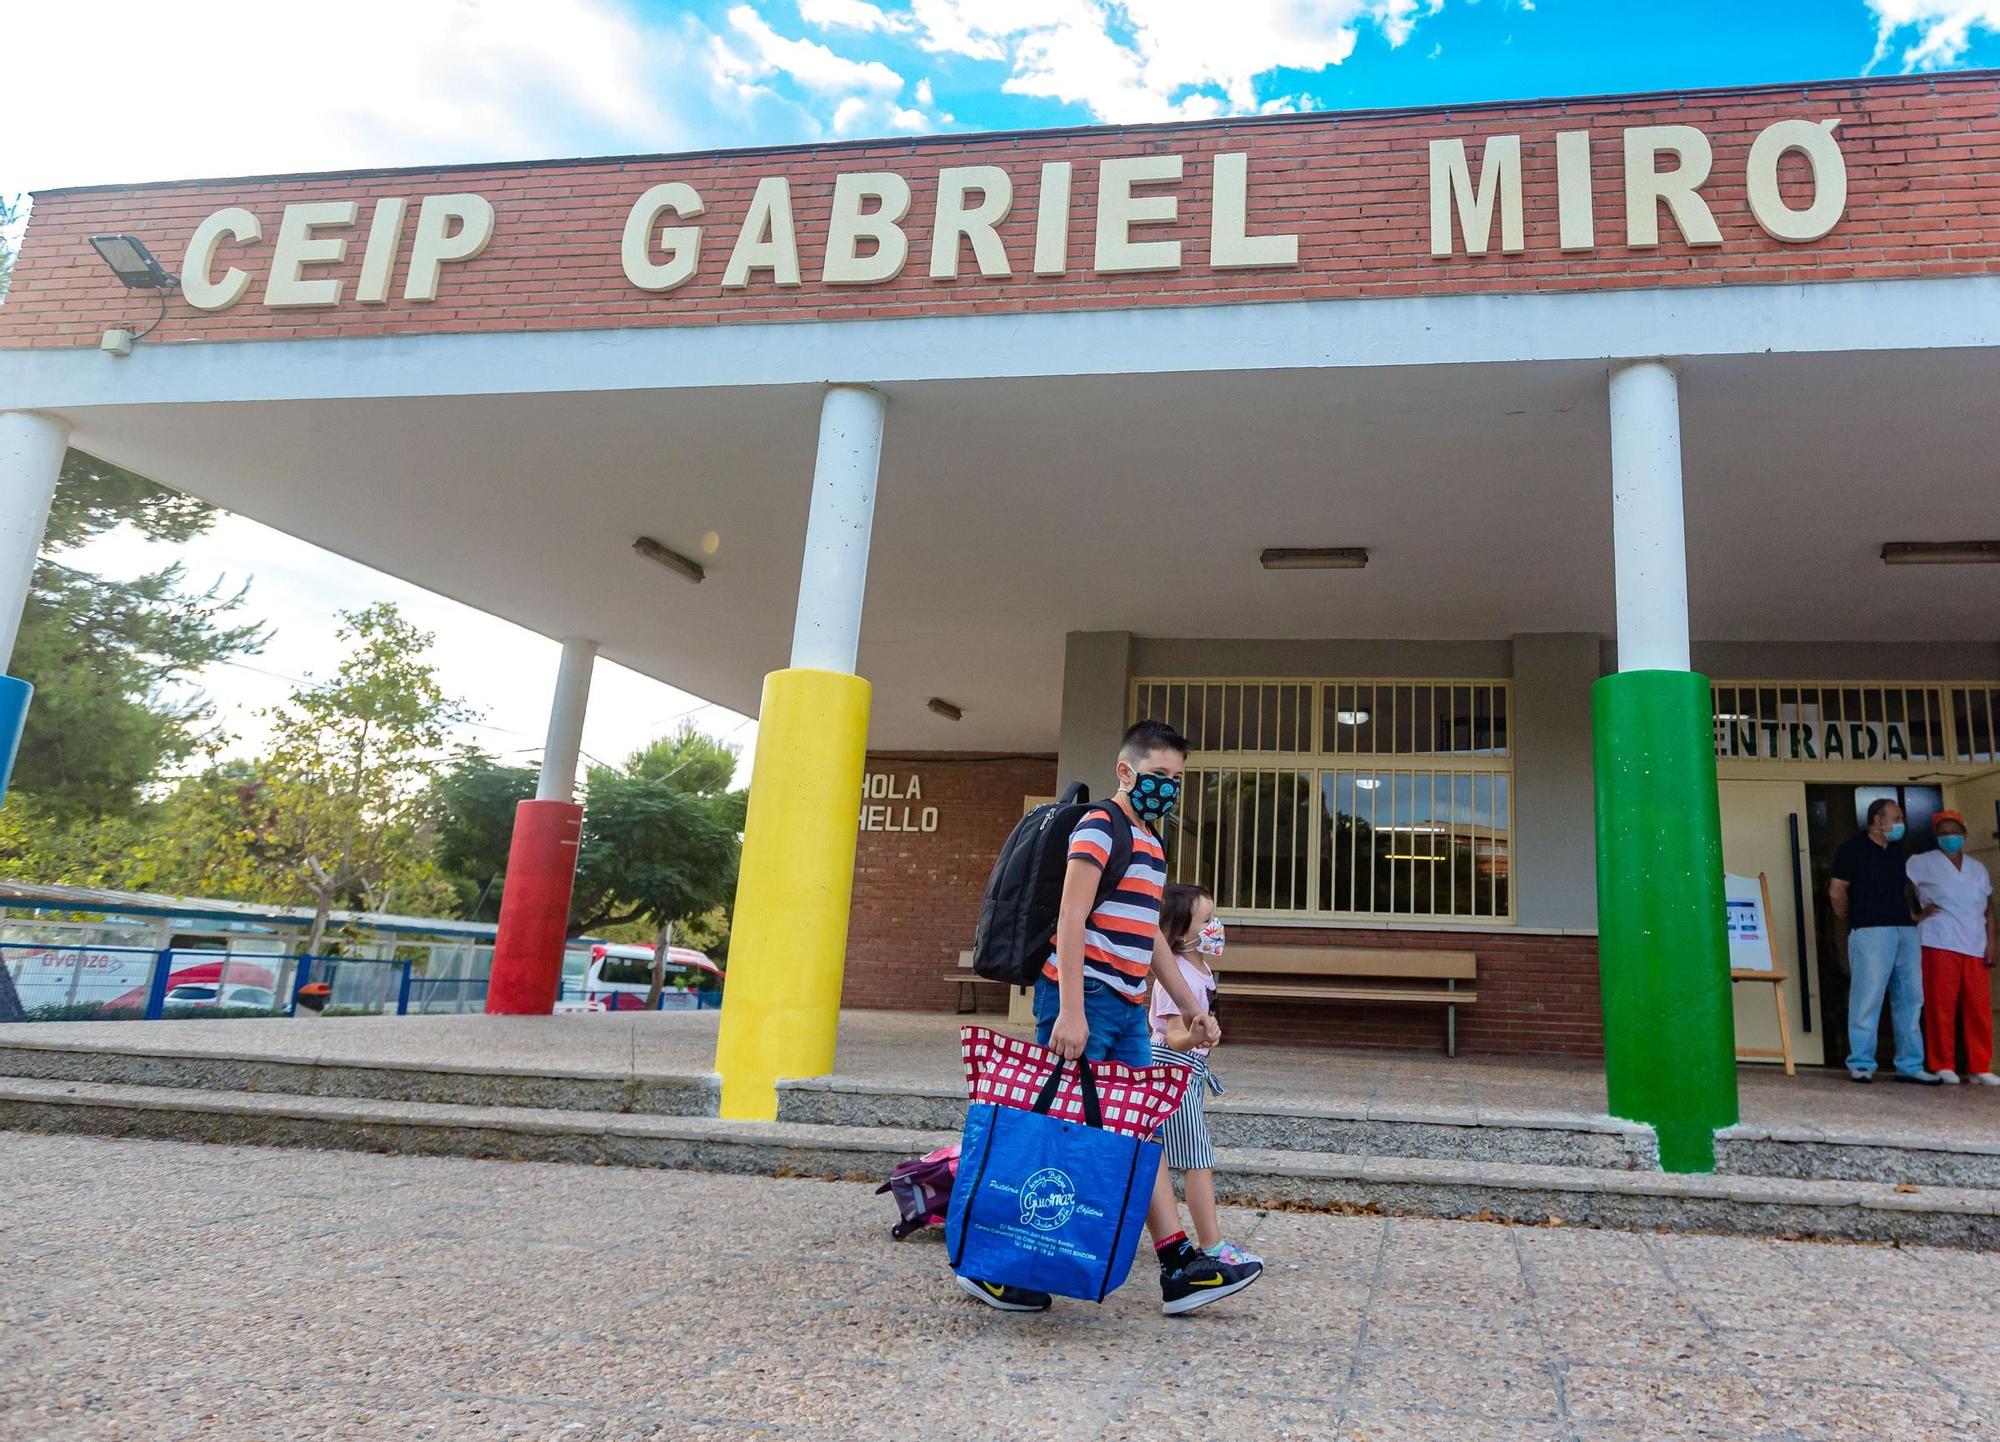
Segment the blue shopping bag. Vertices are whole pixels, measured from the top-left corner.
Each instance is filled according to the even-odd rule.
[[[946,1240],[952,1270],[967,1277],[1096,1302],[1123,1283],[1129,1272],[1162,1158],[1160,1144],[1103,1129],[1100,1104],[1088,1062],[1078,1062],[1086,1125],[1047,1115],[1062,1085],[1062,1066],[1055,1068],[1030,1111],[981,1103],[969,1107],[961,1144],[960,1164],[947,1217]]]

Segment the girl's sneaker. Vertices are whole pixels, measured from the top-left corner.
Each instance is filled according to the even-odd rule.
[[[1261,1266],[1264,1259],[1257,1255],[1244,1250],[1232,1243],[1225,1241],[1208,1250],[1208,1255],[1225,1264],[1239,1266],[1255,1264]]]

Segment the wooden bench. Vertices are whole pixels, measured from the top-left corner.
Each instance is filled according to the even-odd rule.
[[[1006,983],[977,975],[973,970],[973,951],[964,950],[959,953],[956,967],[944,974],[943,979],[958,987],[956,1008],[957,1014],[977,1014],[977,987],[981,985],[1000,986],[1005,987]]]
[[[1218,998],[1242,997],[1299,1001],[1439,1005],[1445,1009],[1447,1055],[1456,1055],[1456,1008],[1476,1003],[1477,960],[1472,952],[1232,943],[1216,963]]]

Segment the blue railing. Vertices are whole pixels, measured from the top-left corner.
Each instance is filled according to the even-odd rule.
[[[326,1009],[335,1014],[456,1014],[484,1012],[488,983],[487,976],[429,977],[419,974],[413,961],[375,958],[268,956],[213,951],[76,944],[0,942],[0,965],[6,968],[25,1020],[152,1020],[196,1017],[297,1014],[300,990],[315,981],[329,986]],[[643,1008],[643,994],[586,989],[565,979],[559,985],[558,1000],[598,1000],[619,1011]],[[721,1005],[721,992],[663,990],[657,1010],[713,1009]]]
[[[286,1009],[285,983],[296,964],[296,958],[193,950],[57,942],[49,943],[0,943],[0,964],[8,971],[11,989],[24,1017],[31,1020],[94,1019],[151,1019],[198,1014],[275,1014]]]

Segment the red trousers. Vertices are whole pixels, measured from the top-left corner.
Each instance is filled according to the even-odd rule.
[[[1955,1070],[1956,1032],[1962,1011],[1966,1041],[1966,1074],[1990,1073],[1993,1064],[1994,1034],[1989,971],[1981,957],[1925,946],[1921,954],[1924,995],[1923,1017],[1928,1070]]]

